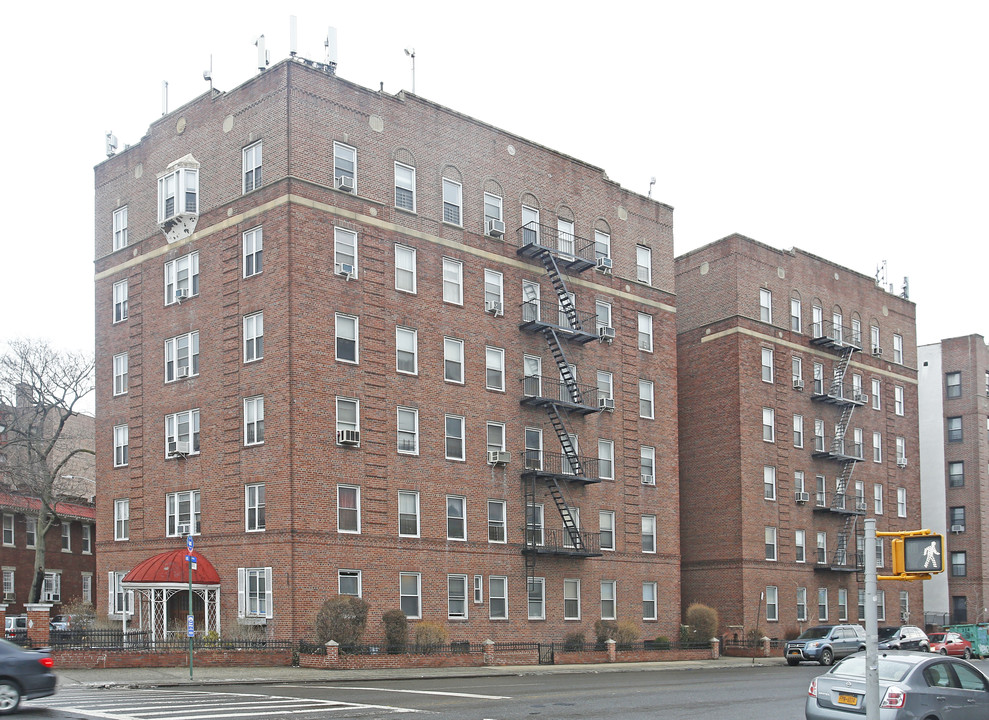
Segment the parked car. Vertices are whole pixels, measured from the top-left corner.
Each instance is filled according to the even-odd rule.
[[[829,666],[836,660],[865,649],[866,637],[864,628],[860,625],[821,625],[808,628],[795,639],[786,642],[784,654],[788,664],[792,666],[802,661],[817,661],[822,665]]]
[[[6,616],[5,620],[4,637],[9,639],[13,638],[26,636],[28,625],[28,620],[26,616]]]
[[[930,651],[945,655],[960,656],[967,660],[971,658],[973,654],[971,643],[959,634],[954,632],[939,632],[929,634],[930,646]]]
[[[878,715],[884,720],[914,720],[935,718],[939,720],[975,720],[989,717],[989,679],[977,668],[966,660],[912,651],[880,651],[878,664],[880,705]],[[811,682],[805,705],[805,719],[810,720],[860,720],[865,717],[866,669],[866,653],[858,653],[845,659]]]
[[[930,649],[930,641],[925,633],[920,627],[906,625],[902,626],[884,626],[878,628],[878,649],[917,650],[927,653]]]
[[[53,672],[53,659],[47,651],[26,650],[6,640],[0,640],[0,715],[10,714],[17,710],[22,699],[32,699],[54,695],[57,678]]]

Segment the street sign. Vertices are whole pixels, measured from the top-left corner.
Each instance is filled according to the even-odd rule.
[[[194,615],[187,615],[187,633],[190,638],[194,637],[195,630],[194,623]]]
[[[199,559],[195,556],[191,555],[187,555],[186,554],[185,559],[187,562],[196,563]]]
[[[188,535],[190,536],[187,536],[187,548],[190,554],[193,551],[194,547],[194,540],[192,535]]]

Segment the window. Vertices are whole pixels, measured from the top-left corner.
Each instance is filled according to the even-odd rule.
[[[641,482],[645,485],[656,485],[655,470],[655,448],[648,446],[640,446],[640,462]]]
[[[334,273],[348,275],[356,278],[358,276],[357,233],[343,228],[334,227]]]
[[[419,496],[418,492],[406,491],[400,491],[398,496],[399,502],[399,535],[406,537],[419,537]]]
[[[880,432],[873,432],[873,461],[876,463],[882,463],[882,440]]]
[[[599,230],[595,230],[594,237],[594,241],[595,259],[611,257],[611,238],[610,234]],[[637,256],[637,266],[638,264],[638,254]]]
[[[92,526],[87,524],[82,524],[81,529],[81,550],[82,554],[92,554]]]
[[[397,452],[401,454],[406,454],[417,455],[419,450],[418,441],[418,409],[403,407],[397,407]]]
[[[871,382],[872,384],[872,408],[876,410],[881,410],[881,380],[873,378]]]
[[[766,620],[772,622],[778,621],[778,590],[777,586],[766,586]]]
[[[357,193],[356,180],[357,156],[356,148],[338,142],[334,142],[334,185],[339,188],[349,185],[352,192]],[[346,180],[350,181],[348,184]]]
[[[955,417],[949,417],[946,419],[947,431],[947,438],[949,442],[961,442],[963,438],[962,429],[962,417],[959,416]]]
[[[946,395],[948,399],[961,397],[961,372],[951,372],[946,374]]]
[[[167,522],[166,535],[170,537],[200,534],[201,529],[200,506],[200,493],[198,490],[173,493],[166,494],[166,508]]]
[[[61,571],[57,572],[47,572],[44,574],[42,602],[55,603],[61,602]]]
[[[4,546],[8,546],[10,547],[14,546],[15,539],[14,532],[14,516],[9,514],[3,514],[3,537],[2,541]]]
[[[811,333],[813,337],[823,337],[823,308],[819,305],[815,303],[812,307],[812,324]]]
[[[448,618],[452,619],[457,618],[467,618],[467,576],[462,574],[457,574],[453,575],[448,575]]]
[[[199,375],[199,332],[195,331],[165,340],[165,383],[172,382],[181,378]]]
[[[636,278],[640,283],[652,284],[652,253],[650,248],[638,245],[636,247]]]
[[[817,475],[815,480],[816,484],[815,490],[816,492],[816,496],[815,501],[817,506],[822,507],[826,505],[826,479],[824,475]]]
[[[461,496],[446,496],[447,540],[461,540],[466,541],[467,537],[466,524],[466,512],[465,508],[466,502],[465,498]]]
[[[807,591],[805,587],[798,587],[796,593],[796,618],[798,622],[803,622],[807,620]]]
[[[112,285],[113,307],[113,322],[118,323],[128,318],[128,280],[123,280]]]
[[[561,300],[558,305],[558,318],[557,323],[560,328],[571,330],[576,330],[575,324],[568,315],[567,308]],[[576,313],[576,296],[574,292],[567,291],[566,295],[569,301],[569,306],[574,308]]]
[[[354,363],[359,363],[359,319],[354,316],[335,313],[336,360],[343,362]]]
[[[882,484],[876,484],[874,487],[874,513],[881,516],[884,512],[884,490]]]
[[[243,191],[245,194],[260,187],[262,182],[262,142],[259,141],[243,149]]]
[[[488,590],[489,600],[489,619],[507,619],[508,615],[508,606],[507,577],[503,576],[489,576],[489,586]]]
[[[951,575],[954,577],[965,577],[967,574],[967,553],[964,551],[955,551],[950,553],[951,565]]]
[[[802,388],[802,359],[799,357],[792,357],[792,379],[795,387],[799,384]]]
[[[851,320],[851,342],[857,346],[861,347],[862,341],[862,333],[861,320],[854,316]]]
[[[484,292],[485,312],[494,312],[497,316],[503,314],[504,303],[503,290],[503,274],[496,271],[484,269]]]
[[[656,535],[657,529],[657,520],[655,515],[641,515],[642,553],[656,553],[657,549],[657,539]]]
[[[244,399],[244,445],[250,445],[263,444],[264,440],[264,400],[263,395]]]
[[[540,577],[529,578],[527,583],[528,599],[528,619],[533,620],[541,620],[545,618],[545,579]]]
[[[523,239],[523,245],[534,244],[539,244],[540,240],[539,209],[522,205],[521,212],[522,217]]]
[[[948,471],[949,487],[963,487],[965,483],[964,480],[964,462],[948,462]]]
[[[359,433],[360,427],[360,418],[359,399],[342,398],[338,397],[336,400],[336,419],[337,443],[339,445],[344,431],[353,431]]]
[[[899,436],[895,438],[896,460],[898,465],[906,465],[905,442],[905,438]]]
[[[843,340],[843,318],[841,313],[837,310],[833,311],[832,328],[832,335],[838,344],[842,344]]]
[[[599,512],[600,549],[605,550],[615,550],[615,512],[604,510]]]
[[[806,534],[804,530],[795,530],[794,540],[795,548],[795,561],[799,563],[804,563],[806,560]]]
[[[338,571],[338,594],[358,597],[362,597],[362,572],[359,570],[346,570],[342,569]]]
[[[506,509],[507,503],[503,500],[489,500],[487,504],[488,512],[488,541],[491,543],[505,543],[507,539],[506,536]]]
[[[261,227],[257,227],[243,233],[242,237],[243,247],[243,277],[246,278],[254,276],[261,273],[263,269],[263,231]]]
[[[598,398],[604,398],[613,399],[614,395],[613,390],[613,374],[610,372],[598,370],[597,373],[597,380]]]
[[[396,327],[396,366],[397,372],[409,374],[417,374],[417,330],[401,327]]]
[[[803,415],[793,415],[793,443],[795,448],[803,448]]]
[[[489,422],[486,425],[486,433],[487,451],[491,452],[496,451],[505,451],[505,427],[503,423]]]
[[[396,162],[394,174],[395,178],[395,206],[412,212],[416,212],[416,173],[415,168]]]
[[[770,383],[774,383],[773,362],[773,350],[770,348],[761,348],[761,372],[763,382]]]
[[[897,517],[903,518],[907,517],[907,495],[906,488],[897,488]]]
[[[114,467],[122,467],[128,465],[129,459],[129,429],[128,425],[118,425],[113,428],[114,448]]]
[[[200,450],[200,411],[197,409],[168,415],[165,418],[165,446],[166,457],[170,457],[173,453],[180,453],[179,443],[184,443],[185,451],[180,454],[198,454]]]
[[[462,226],[462,185],[454,181],[444,178],[442,181],[443,203],[443,222],[450,223],[458,226]]]
[[[487,225],[487,221],[492,220],[499,221],[503,221],[503,197],[486,192],[483,195],[485,225]]]
[[[581,615],[580,610],[580,579],[564,579],[563,591],[564,599],[564,620],[580,620]]]
[[[794,488],[795,492],[802,493],[806,491],[805,482],[805,476],[803,471],[794,471]]]
[[[765,559],[769,561],[777,561],[777,529],[774,527],[765,527]]]
[[[397,244],[395,244],[395,286],[397,290],[413,294],[417,294],[417,251],[413,248]]]
[[[268,567],[261,568],[238,568],[238,617],[257,618],[273,618],[272,587],[272,568]]]
[[[881,352],[880,337],[880,331],[879,327],[875,325],[870,325],[870,337],[871,351],[874,355]]]
[[[879,590],[877,593],[877,620],[881,622],[886,620],[885,605],[885,591]]]
[[[951,622],[960,624],[967,623],[967,596],[952,596],[951,601]]]
[[[776,500],[776,468],[773,466],[764,466],[764,499],[769,500]]]
[[[114,541],[129,540],[129,499],[116,499],[114,502]]]
[[[542,546],[544,543],[544,506],[541,504],[529,504],[526,508],[526,543],[530,545]]]
[[[158,178],[158,222],[162,223],[178,215],[185,214],[198,215],[198,169],[183,167],[175,170]]]
[[[904,388],[901,386],[894,386],[894,406],[895,414],[899,416],[904,416]]]
[[[541,318],[540,287],[538,283],[525,280],[522,281],[523,315],[524,322],[538,322]]]
[[[339,533],[359,534],[361,530],[360,495],[360,487],[355,485],[349,485],[337,484],[337,529]],[[402,494],[400,492],[400,503]]]
[[[541,458],[542,446],[542,431],[537,428],[530,428],[526,427],[524,431],[525,463],[525,469],[531,469],[538,470],[542,468]]]
[[[192,252],[164,264],[164,302],[166,306],[199,295],[199,252]]]
[[[801,319],[801,301],[796,298],[791,298],[790,309],[790,314],[791,330],[798,333],[802,332]]]
[[[828,588],[819,588],[818,593],[818,619],[823,622],[828,620]]]
[[[500,348],[486,347],[486,388],[492,390],[505,391],[504,374],[504,350]]]
[[[860,460],[864,460],[864,445],[863,432],[862,428],[854,428],[853,431],[852,456]]]
[[[2,583],[3,599],[6,601],[11,601],[14,599],[15,589],[14,576],[15,578],[15,570],[11,568],[3,568],[2,573]]]
[[[448,258],[443,258],[443,301],[454,304],[463,305],[463,266],[462,262]]]
[[[877,567],[881,568],[885,565],[884,558],[884,549],[883,538],[880,537],[876,539],[876,561]],[[864,536],[863,541],[862,547],[864,553]]]
[[[245,484],[245,532],[260,532],[266,530],[265,509],[265,483]]]
[[[759,289],[759,300],[760,318],[761,322],[772,323],[772,294],[770,290],[763,288]]]
[[[652,381],[639,379],[639,412],[641,418],[654,419],[654,385]]]
[[[82,600],[84,603],[91,604],[93,603],[93,577],[92,573],[84,573],[81,574],[82,596]]]
[[[824,371],[823,364],[814,361],[813,368],[813,393],[816,395],[820,395],[824,394],[823,385],[823,373]]]
[[[128,209],[126,205],[113,212],[112,218],[113,232],[113,250],[115,251],[126,247],[128,243]]]
[[[598,444],[598,477],[601,479],[614,479],[614,442],[610,440],[599,439]]]
[[[658,584],[654,582],[643,582],[642,587],[643,620],[654,620],[658,619],[657,610]]]
[[[243,321],[244,351],[244,363],[255,361],[263,358],[263,312],[258,312],[253,314],[244,316]]]
[[[26,548],[31,549],[36,548],[37,530],[37,518],[29,517],[25,517],[26,544]]]
[[[132,590],[125,590],[121,584],[126,572],[114,572],[110,571],[108,578],[108,585],[110,592],[110,602],[108,608],[108,614],[116,615],[120,616],[133,614],[134,597]]]
[[[954,527],[961,528],[961,532],[964,532],[966,525],[966,508],[963,506],[955,506],[949,508],[949,527]]]
[[[817,534],[817,564],[826,564],[827,540],[827,533],[819,531]]]
[[[445,415],[445,458],[449,460],[459,460],[461,461],[465,459],[464,434],[465,418],[461,416]]]
[[[651,352],[653,351],[653,316],[642,313],[638,313],[638,345],[640,350]]]
[[[614,620],[616,616],[616,581],[610,580],[605,580],[600,582],[601,594],[601,620]]]
[[[770,443],[775,442],[775,410],[772,408],[767,408],[763,407],[762,413],[763,440]]]
[[[843,588],[838,588],[838,622],[846,622],[848,619],[848,604],[847,589]]]
[[[903,364],[904,360],[903,353],[903,341],[902,336],[895,334],[893,336],[893,363]]]

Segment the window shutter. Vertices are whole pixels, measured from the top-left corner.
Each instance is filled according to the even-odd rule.
[[[245,568],[238,568],[237,572],[238,584],[238,617],[241,618],[245,617],[246,603],[246,587]]]
[[[132,615],[134,614],[134,590],[127,590],[125,596],[125,604],[126,606],[125,610],[127,614]]]
[[[266,618],[272,618],[273,614],[272,595],[273,597],[272,580],[272,567],[265,567],[265,596]]]
[[[107,614],[110,615],[114,614],[115,606],[115,584],[114,579],[115,573],[111,571],[108,574],[108,583],[109,597]]]

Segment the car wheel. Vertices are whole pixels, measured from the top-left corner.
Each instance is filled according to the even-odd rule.
[[[786,658],[786,661],[789,666],[795,666],[799,664],[799,660],[795,658]]]
[[[826,648],[822,651],[819,662],[823,666],[829,666],[833,664],[834,658],[832,650]]]
[[[972,655],[971,651],[969,648],[965,648],[963,654],[963,658],[966,660],[970,660]]]
[[[14,712],[18,709],[21,698],[21,692],[19,687],[13,680],[0,680],[0,715],[10,714]]]
[[[923,644],[919,646],[919,651],[924,652],[929,652],[931,648],[927,645]]]
[[[947,649],[945,648],[941,648],[941,650],[939,651],[941,655],[947,655]]]

